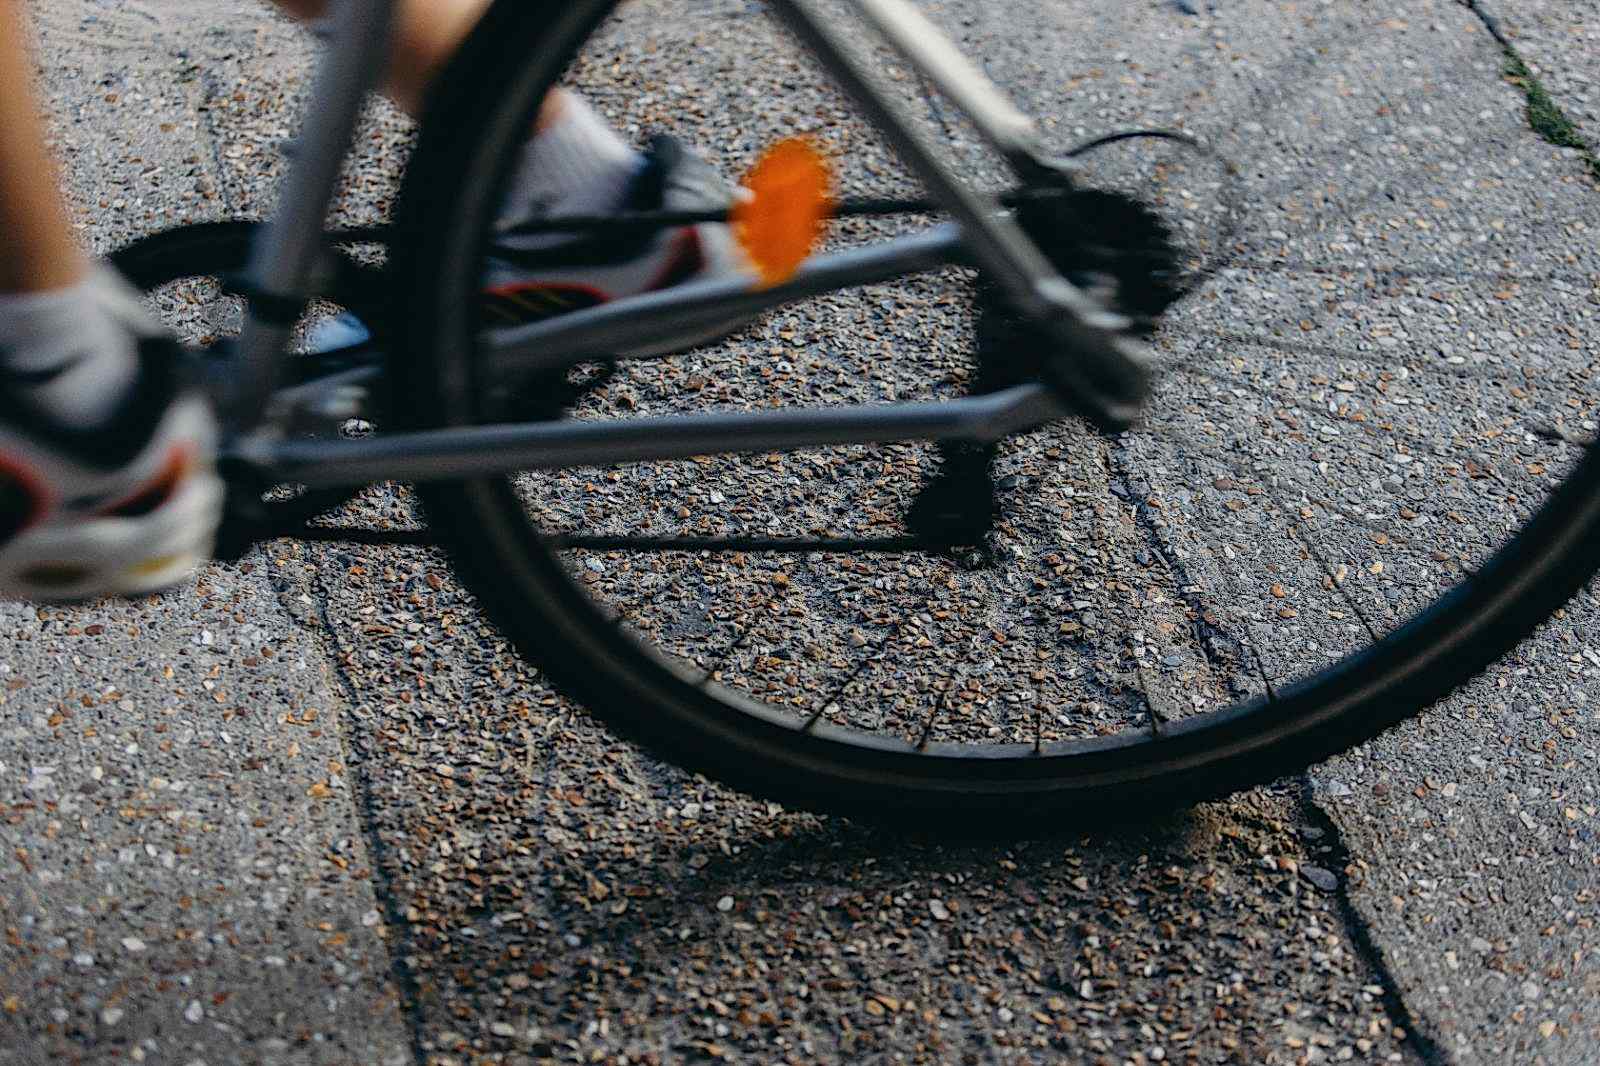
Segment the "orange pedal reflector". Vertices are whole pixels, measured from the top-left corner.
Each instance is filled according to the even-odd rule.
[[[735,204],[730,215],[736,240],[758,270],[762,287],[776,286],[792,277],[820,240],[826,220],[833,211],[832,174],[826,157],[808,138],[788,138],[772,146],[742,180],[748,195]]]

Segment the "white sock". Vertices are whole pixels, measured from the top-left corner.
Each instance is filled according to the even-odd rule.
[[[604,214],[620,205],[643,162],[643,157],[628,145],[581,96],[568,92],[562,116],[528,141],[500,217],[503,224],[512,225],[539,217]],[[517,239],[518,247],[544,247],[571,239],[571,235],[551,233]]]
[[[125,299],[123,282],[116,275],[97,267],[86,279],[68,287],[49,291],[0,294],[0,386],[64,423],[92,427],[108,418],[125,397],[138,372],[137,337],[110,310]]]

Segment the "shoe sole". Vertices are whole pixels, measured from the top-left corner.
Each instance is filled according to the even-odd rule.
[[[72,602],[111,596],[140,596],[181,583],[209,558],[224,496],[222,481],[207,469],[193,472],[161,507],[144,516],[88,518],[60,528],[47,528],[23,535],[7,549],[4,573],[0,573],[0,596],[44,602]]]

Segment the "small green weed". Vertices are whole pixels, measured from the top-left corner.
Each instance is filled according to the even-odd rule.
[[[1548,143],[1559,147],[1575,149],[1579,152],[1592,178],[1600,184],[1600,158],[1575,125],[1552,98],[1537,77],[1529,69],[1520,57],[1507,45],[1504,72],[1508,80],[1520,88],[1526,99],[1526,115],[1530,128]]]

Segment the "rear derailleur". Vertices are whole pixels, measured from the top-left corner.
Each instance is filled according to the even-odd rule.
[[[1020,199],[1015,209],[1018,222],[1065,279],[1131,320],[1135,333],[1150,334],[1159,316],[1186,291],[1179,283],[1179,252],[1164,221],[1139,201],[1119,193],[1073,188],[1064,173],[1049,186]],[[992,466],[999,447],[992,443],[940,442],[938,465],[928,473],[904,520],[911,535],[954,548],[959,559],[972,560],[971,547],[986,555],[985,543],[999,512]],[[1015,312],[994,287],[979,279],[976,328],[977,374],[969,392],[977,396],[1038,378],[1045,360],[1054,355],[1048,334]]]

